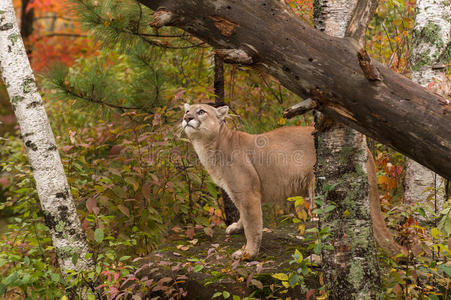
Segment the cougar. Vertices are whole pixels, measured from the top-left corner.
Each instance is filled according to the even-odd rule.
[[[206,104],[185,104],[185,112],[182,123],[182,128],[192,143],[201,163],[208,172],[215,183],[226,191],[239,211],[241,219],[227,227],[226,233],[231,234],[244,231],[246,239],[246,245],[244,250],[239,250],[233,253],[233,258],[241,258],[252,259],[258,254],[262,237],[262,212],[261,203],[265,201],[284,201],[287,197],[296,196],[308,197],[312,201],[314,189],[314,179],[313,168],[316,160],[313,134],[314,128],[305,126],[282,127],[262,134],[252,134],[230,129],[225,122],[229,108],[225,106],[215,108]],[[386,227],[380,208],[377,191],[375,167],[371,157],[367,165],[370,185],[370,204],[375,236],[381,246],[393,255],[400,252],[399,248],[394,242]]]

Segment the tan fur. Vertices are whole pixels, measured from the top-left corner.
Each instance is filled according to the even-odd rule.
[[[234,253],[234,257],[254,258],[258,253],[262,235],[262,220],[261,201],[284,201],[287,197],[299,195],[312,199],[314,183],[313,167],[316,160],[314,142],[312,134],[314,127],[283,127],[263,134],[255,135],[229,129],[224,121],[228,111],[227,107],[214,108],[208,105],[200,104],[186,105],[182,127],[191,141],[201,162],[216,183],[226,191],[240,212],[240,220],[232,224],[226,229],[226,233],[230,234],[244,229],[247,242],[244,252],[240,250]],[[377,185],[376,181],[374,164],[371,160],[366,166],[372,170],[368,172],[370,184],[370,197],[373,203],[371,207],[373,211],[378,204]],[[388,231],[380,231],[375,235],[386,243],[394,243]],[[372,213],[372,217],[376,217],[378,224],[382,222],[385,229],[385,223],[379,207],[379,215]]]

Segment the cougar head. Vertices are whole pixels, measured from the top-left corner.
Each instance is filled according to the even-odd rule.
[[[194,105],[184,104],[185,112],[182,123],[182,127],[185,132],[190,139],[204,139],[213,138],[218,135],[220,127],[228,113],[228,106],[224,106],[216,108],[206,104],[192,104]]]

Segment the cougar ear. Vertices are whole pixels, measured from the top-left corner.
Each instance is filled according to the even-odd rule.
[[[185,102],[184,107],[185,112],[189,110],[190,106],[187,102],[186,104]]]
[[[220,120],[224,120],[228,113],[229,109],[229,107],[227,106],[221,106],[216,109],[218,119]]]

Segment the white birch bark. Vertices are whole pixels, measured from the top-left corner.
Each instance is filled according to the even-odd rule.
[[[411,79],[425,87],[432,83],[432,91],[439,93],[446,97],[449,92],[447,87],[446,76],[446,65],[449,64],[449,56],[445,62],[443,54],[447,45],[450,41],[450,28],[451,6],[449,0],[417,0],[416,16],[412,40],[411,55]],[[429,198],[435,201],[429,204],[438,212],[445,199],[444,179],[430,170],[411,159],[406,158],[405,198],[410,202],[424,202]]]
[[[373,235],[370,213],[370,202],[368,190],[368,181],[366,165],[368,158],[365,135],[358,132],[341,124],[333,123],[330,129],[316,132],[315,136],[317,147],[317,163],[315,167],[316,183],[316,193],[324,196],[325,206],[336,203],[337,207],[331,216],[327,216],[321,220],[330,230],[334,250],[322,250],[324,276],[332,298],[357,299],[370,299],[375,298],[379,295],[381,286],[379,266],[374,255],[376,247]],[[316,28],[332,36],[339,37],[344,37],[358,0],[315,0],[314,22]],[[325,193],[324,190],[327,185],[335,185],[334,189]],[[345,210],[349,213],[349,217],[343,217]]]
[[[21,132],[35,181],[41,205],[45,218],[46,225],[50,228],[53,244],[57,252],[59,265],[63,275],[69,270],[88,270],[93,266],[92,262],[84,258],[89,250],[76,210],[50,125],[34,77],[17,24],[14,8],[11,0],[0,0],[0,72],[10,98]],[[73,257],[79,258],[75,266],[73,263]]]

